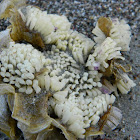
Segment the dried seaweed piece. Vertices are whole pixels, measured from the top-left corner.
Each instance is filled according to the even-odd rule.
[[[2,114],[4,116],[2,117],[4,118],[0,117],[0,130],[1,131],[7,135],[11,140],[14,140],[18,139],[17,129],[16,125],[16,121],[12,118],[11,118],[10,114],[11,115],[9,110],[7,105],[7,109],[5,108],[7,110],[3,111],[6,113]],[[15,90],[11,85],[7,84],[0,84],[0,96],[3,96],[4,98],[4,94],[13,95],[15,94]],[[7,101],[7,99],[3,100],[5,99],[1,98],[0,99],[3,99],[0,101],[2,104],[5,100],[5,104]],[[3,107],[2,109],[4,109]]]
[[[29,108],[28,107],[28,105],[26,105],[26,101],[27,102],[24,98],[26,96],[22,96],[22,94],[15,93],[14,106],[12,114],[12,117],[17,120],[27,125],[30,125],[31,114],[27,113],[29,114],[25,114],[25,109]]]
[[[7,101],[7,96],[5,95],[0,95],[0,128],[2,128],[4,130],[9,131],[10,130],[10,126],[9,126],[8,122],[7,122],[10,116],[7,103],[6,99]]]
[[[37,134],[32,134],[28,132],[23,132],[24,136],[24,139],[27,140],[36,140],[37,136]]]
[[[51,122],[51,120],[47,113],[47,105],[48,95],[42,95],[42,97],[34,97],[38,95],[29,95],[18,93],[15,94],[14,108],[12,113],[12,117],[26,125],[27,125],[27,129],[29,133],[36,133],[41,131],[46,128],[50,126]]]
[[[107,121],[108,117],[110,114],[111,109],[112,105],[111,104],[108,108],[107,112],[105,113],[104,114],[100,119],[99,123],[100,129],[99,128],[100,131],[104,129],[103,128]]]
[[[110,18],[104,17],[100,17],[98,20],[98,25],[101,30],[106,36],[107,37],[109,37],[110,31],[112,26],[112,22]]]
[[[27,126],[20,122],[19,123],[18,121],[17,126],[22,132],[24,136],[24,139],[29,140],[36,140],[38,133],[34,134],[29,133],[26,129],[27,127]]]
[[[56,128],[52,126],[51,128],[43,130],[43,131],[39,133],[36,140],[66,140],[63,134]]]
[[[15,90],[14,87],[9,84],[0,84],[0,95],[7,94],[15,94]]]
[[[25,41],[32,44],[34,46],[38,46],[42,48],[46,47],[45,46],[42,38],[40,34],[41,33],[38,33],[34,31],[30,31],[28,27],[26,27],[26,25],[23,21],[19,13],[17,12],[19,11],[15,11],[13,14],[13,15],[10,20],[11,25],[12,24],[9,28],[11,28],[11,34],[10,34],[12,39],[16,42],[21,42]]]
[[[9,107],[10,111],[12,112],[13,111],[14,103],[14,98],[15,98],[14,94],[9,94],[7,98],[9,100],[7,100]]]
[[[0,5],[0,19],[6,18],[5,19],[11,16],[11,8],[12,10],[15,6],[18,10],[18,7],[20,7],[26,4],[26,0],[3,0]]]
[[[43,118],[39,116],[35,117],[32,117],[33,122],[29,125],[31,126],[27,128],[27,131],[33,134],[40,132],[45,129],[50,127],[52,121],[50,117],[49,116],[44,118]]]
[[[45,129],[38,134],[36,140],[46,140],[50,134],[51,130],[52,132],[54,128],[53,127],[49,127],[51,128]]]
[[[4,127],[1,127],[1,123],[0,126],[0,131],[1,131],[5,134],[12,140],[18,140],[19,136],[17,132],[16,121],[10,117],[9,118],[7,122],[4,122],[5,124],[8,123],[7,124],[9,128],[10,129],[4,129]]]
[[[86,138],[89,137],[101,135],[105,134],[104,133],[103,131],[99,131],[96,129],[92,127],[91,127],[87,129],[85,134]]]
[[[51,118],[48,118],[48,120],[49,120],[53,123],[45,129],[41,130],[40,128],[41,131],[40,132],[38,131],[34,131],[34,133],[31,129],[31,127],[24,124],[20,122],[18,122],[18,128],[21,129],[24,135],[24,138],[28,140],[42,140],[55,139],[57,138],[64,139],[64,137],[65,136],[66,139],[69,140],[76,140],[76,138],[72,135],[74,134],[72,134],[66,130],[66,128],[59,123],[60,122],[56,120]],[[64,136],[59,132],[56,128],[60,128],[59,129],[63,131],[61,132],[65,135]],[[36,123],[35,121],[34,123]]]
[[[0,6],[1,8],[0,12],[0,16],[1,20],[3,18],[7,19],[6,18],[10,17],[10,22],[12,25],[7,28],[11,28],[11,39],[12,39],[16,42],[20,42],[25,41],[32,44],[32,45],[41,47],[42,49],[45,46],[42,38],[40,34],[41,33],[38,33],[34,31],[30,31],[28,27],[26,27],[26,23],[24,23],[17,9],[19,9],[21,7],[26,5],[26,1],[24,0],[10,0],[12,1],[8,0],[6,0],[2,2]]]
[[[73,134],[66,130],[66,128],[59,123],[59,120],[53,119],[52,120],[52,125],[55,126],[55,127],[60,129],[61,131],[62,129],[62,132],[67,140],[76,140],[76,138]]]

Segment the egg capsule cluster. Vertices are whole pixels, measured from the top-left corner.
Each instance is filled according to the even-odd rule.
[[[114,19],[110,19],[112,24],[110,26],[109,37],[115,41],[116,42],[116,46],[119,47],[121,47],[121,51],[128,51],[130,50],[129,46],[131,38],[130,26],[123,20],[119,21],[120,20],[116,18]],[[99,24],[97,23],[95,28],[93,29],[92,33],[96,35],[96,37],[94,37],[95,42],[100,45],[101,45],[106,38],[106,36],[104,32],[99,28]],[[106,23],[105,26],[107,26]]]
[[[107,64],[108,60],[115,59],[119,59],[117,58],[124,60],[124,57],[122,57],[120,52],[121,48],[122,47],[116,47],[116,42],[114,41],[113,41],[110,37],[106,38],[104,42],[95,48],[95,50],[93,54],[89,55],[88,60],[86,64],[86,66],[88,66],[90,70],[93,67],[97,67],[93,65],[100,63],[99,64],[98,69],[102,69],[100,70],[105,71],[106,67],[107,69],[109,65],[108,62]]]
[[[25,7],[23,7],[20,9],[18,11],[21,16],[21,17],[26,24],[27,28],[28,26],[30,30],[34,30],[42,34],[42,35],[44,39],[46,44],[49,41],[47,41],[48,39],[48,35],[55,32],[57,30],[63,30],[61,31],[69,30],[71,25],[71,24],[65,16],[61,16],[53,14],[47,14],[47,12],[46,11],[42,11],[39,9],[35,7],[29,6]]]
[[[55,43],[55,44],[59,50],[60,49],[64,51],[68,48],[72,51],[73,56],[76,61],[81,63],[84,64],[88,54],[93,49],[94,43],[93,41],[82,34],[79,33],[70,29],[71,24],[70,23],[65,16],[61,16],[49,14],[48,15],[45,11],[43,12],[37,8],[29,6],[28,6],[19,10],[19,14],[20,14],[23,20],[26,24],[26,26],[30,28],[30,30],[33,30],[37,31],[43,35],[44,40],[46,44],[50,44]],[[26,13],[24,12],[22,11],[26,11]]]
[[[28,44],[16,44],[9,39],[10,29],[4,32],[0,36],[2,47],[0,54],[0,75],[4,83],[12,84],[16,89],[15,98],[19,102],[14,101],[14,109],[16,109],[21,113],[12,112],[12,117],[18,121],[18,126],[23,132],[25,140],[26,138],[26,133],[32,136],[41,135],[46,136],[46,126],[48,126],[47,130],[50,130],[52,124],[66,131],[63,125],[78,138],[85,138],[86,129],[90,127],[96,127],[102,115],[106,112],[108,113],[108,107],[113,104],[115,100],[115,96],[110,93],[117,91],[117,87],[123,95],[129,92],[131,87],[135,86],[134,82],[125,74],[120,74],[121,79],[114,81],[113,86],[111,82],[106,80],[106,75],[103,74],[110,65],[109,61],[117,59],[125,60],[121,55],[120,51],[124,51],[129,50],[130,35],[129,26],[123,21],[119,21],[114,19],[100,18],[105,20],[109,26],[108,28],[107,34],[103,32],[104,28],[100,29],[98,22],[93,32],[97,36],[93,40],[78,32],[70,29],[71,24],[66,17],[53,14],[49,14],[45,11],[42,11],[36,7],[32,6],[20,6],[19,4],[18,10],[12,10],[11,14],[14,13],[12,17],[20,14],[24,24],[29,30],[39,34],[46,47],[42,48],[42,52],[34,48]],[[104,129],[114,129],[118,124],[122,116],[121,115],[120,111],[113,107],[112,107],[104,124]],[[33,114],[23,113],[28,107],[26,109],[26,103],[29,98],[31,99],[31,103],[29,103],[29,109],[33,111]],[[4,12],[9,4],[2,4],[1,12]],[[60,125],[55,119],[50,117],[55,114],[58,118]],[[49,125],[46,125],[46,120],[48,123],[48,119],[50,119]],[[97,43],[94,49],[94,40]],[[34,92],[38,94],[35,95],[30,93]],[[1,97],[4,101],[4,96]],[[13,9],[14,4],[13,2],[12,7]],[[4,46],[8,47],[3,49]],[[50,93],[51,97],[47,94]],[[33,108],[32,103],[35,105]],[[38,136],[37,139],[41,139]],[[4,109],[5,105],[3,105]],[[32,95],[25,95],[30,94]]]
[[[122,94],[127,94],[130,90],[132,87],[136,86],[136,84],[130,79],[126,73],[122,73],[124,74],[121,74],[122,79],[120,79],[120,80],[116,82],[116,85],[119,90]]]
[[[11,41],[9,48],[2,51],[0,57],[0,74],[3,78],[3,82],[8,83],[16,86],[19,92],[26,92],[27,94],[31,94],[34,89],[36,93],[38,93],[42,90],[41,89],[38,85],[38,81],[35,77],[35,73],[40,71],[44,66],[47,62],[45,58],[42,53],[33,48],[31,45],[19,44],[15,44],[12,42]]]
[[[71,51],[73,56],[76,61],[82,63],[80,64],[84,64],[86,59],[88,56],[88,55],[93,48],[94,44],[94,42],[90,39],[88,38],[84,35],[72,30],[64,31],[59,31],[58,29],[58,31],[51,33],[48,37],[48,42],[47,40],[48,44],[50,44],[55,43],[56,47],[60,50],[66,51],[66,49],[70,50]]]
[[[72,131],[78,138],[82,138],[85,136],[83,135],[85,132],[85,128],[87,128],[92,125],[96,125],[100,118],[100,115],[107,111],[107,108],[109,104],[113,104],[115,100],[115,96],[113,95],[107,95],[109,94],[104,95],[101,93],[102,94],[95,96],[97,97],[92,96],[92,97],[87,95],[83,92],[84,93],[71,93],[68,97],[68,91],[65,90],[65,91],[58,92],[53,95],[54,98],[49,99],[49,103],[54,110],[56,114],[60,118],[62,118],[62,123],[68,126],[68,130]]]
[[[56,75],[59,79],[59,81],[65,81],[65,86],[64,86],[69,92],[70,93],[75,92],[79,92],[88,90],[89,91],[95,87],[101,87],[102,85],[100,82],[100,77],[103,75],[99,73],[97,73],[97,71],[84,72],[85,67],[77,62],[75,60],[71,55],[71,53],[67,52],[59,51],[56,46],[53,46],[51,51],[48,51],[44,53],[47,59],[48,57],[51,61],[51,64],[45,67],[48,69],[50,69],[50,72],[47,74],[51,77],[56,77]],[[42,78],[43,80],[43,77]]]

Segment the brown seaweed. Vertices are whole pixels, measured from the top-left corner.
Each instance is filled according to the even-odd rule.
[[[7,107],[7,111],[8,113],[5,117],[6,121],[2,119],[1,117],[0,120],[1,118],[0,122],[3,122],[1,123],[0,124],[0,131],[1,131],[7,135],[11,140],[15,140],[18,139],[19,135],[18,136],[16,124],[17,123],[16,120],[14,120],[11,116],[9,109]],[[9,95],[13,95],[15,94],[15,90],[11,85],[5,84],[0,84],[0,95],[2,95],[6,94],[7,96]]]
[[[122,79],[122,78],[121,74],[125,72],[129,72],[132,71],[132,68],[130,64],[124,65],[124,66],[118,63],[114,60],[110,60],[112,61],[108,61],[109,66],[105,71],[104,73],[103,71],[103,75],[106,77],[108,77],[112,76],[116,79],[114,80],[117,81],[121,79]]]
[[[97,130],[97,129],[93,127],[88,127],[90,128],[86,129],[86,133],[85,134],[86,138],[94,136],[93,137],[100,135],[103,135],[105,133],[101,130]]]
[[[108,117],[110,114],[111,109],[112,105],[109,105],[108,108],[107,112],[105,113],[104,114],[100,119],[98,125],[99,123],[100,128],[99,131],[102,131],[104,126],[106,123],[108,119]]]
[[[26,26],[25,22],[23,21],[19,13],[16,11],[13,15],[11,19],[10,20],[11,26],[8,28],[11,28],[11,39],[12,39],[16,42],[22,42],[24,41],[29,43],[33,45],[34,46],[38,46],[42,48],[46,47],[45,46],[45,45],[41,36],[40,33],[37,32],[32,30],[32,31],[27,27]]]
[[[107,37],[109,37],[110,31],[112,26],[112,22],[110,18],[104,17],[100,17],[98,21],[98,26],[101,30],[106,36]]]
[[[63,126],[60,124],[59,120],[53,119],[52,117],[52,125],[55,126],[55,127],[60,129],[64,135],[67,140],[76,140],[76,137]]]
[[[9,20],[11,24],[11,26],[7,27],[11,29],[11,31],[10,35],[12,40],[16,42],[26,42],[31,44],[36,47],[39,47],[44,48],[45,46],[45,45],[42,38],[40,33],[37,32],[32,30],[32,32],[27,26],[26,28],[26,24],[22,19],[17,9],[26,5],[26,0],[20,0],[22,1],[16,0],[12,0],[10,1],[6,0],[2,2],[0,6],[1,8],[2,10],[3,5],[4,2],[6,6],[2,11],[1,9],[0,12],[0,19],[6,18],[4,19],[10,18],[10,20]]]
[[[1,7],[0,12],[0,19],[4,19],[2,18],[6,19],[10,17],[11,17],[12,9],[14,9],[16,6],[17,9],[22,6],[26,5],[26,0],[19,0],[21,1],[17,0],[3,0],[0,5],[0,9]]]

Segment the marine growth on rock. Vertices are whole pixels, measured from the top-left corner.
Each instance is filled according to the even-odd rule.
[[[127,94],[135,84],[128,76],[126,73],[128,70],[118,62],[120,59],[124,61],[126,59],[122,56],[121,51],[129,51],[130,36],[131,34],[129,25],[123,20],[101,17],[98,21],[96,26],[92,32],[97,36],[93,39],[91,39],[86,36],[71,29],[71,24],[66,17],[53,14],[49,14],[45,11],[41,11],[38,7],[27,5],[24,0],[3,0],[0,5],[0,18],[9,18],[11,25],[4,31],[0,32],[0,130],[6,134],[9,138],[14,140],[20,138],[19,129],[26,140],[46,140],[57,135],[57,139],[63,139],[72,140],[80,138],[86,138],[103,134],[109,131],[114,130],[121,120],[122,116],[121,112],[117,107],[113,106],[116,96],[120,94]]]

